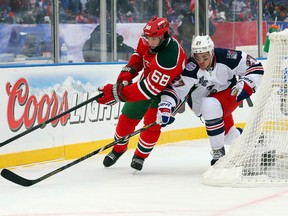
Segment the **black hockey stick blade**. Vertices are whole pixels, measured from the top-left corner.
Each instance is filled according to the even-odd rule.
[[[19,134],[8,139],[3,142],[0,143],[0,147],[1,147],[19,138],[36,130],[36,129],[43,128],[48,124],[57,119],[61,118],[61,117],[70,113],[81,107],[82,107],[88,104],[89,103],[94,101],[101,97],[103,95],[102,93],[89,99],[88,100],[81,103],[59,114],[49,119],[44,122],[34,126]]]
[[[20,185],[25,186],[27,187],[37,183],[38,182],[36,178],[36,180],[29,180],[22,177],[7,169],[4,169],[1,171],[1,175],[8,180],[15,183]]]
[[[110,143],[107,145],[88,154],[59,168],[55,170],[36,179],[27,179],[7,169],[3,169],[1,172],[1,176],[10,181],[19,185],[23,186],[28,187],[37,183],[54,175],[74,165],[75,165],[84,160],[91,157],[96,154],[100,152],[105,150],[105,149],[109,148],[115,144],[116,144],[115,140],[114,142]]]
[[[107,149],[124,140],[128,139],[153,126],[157,124],[156,122],[153,122],[141,128],[126,136],[112,142],[90,153],[59,168],[55,170],[36,179],[27,179],[7,169],[3,169],[1,172],[1,176],[10,181],[16,184],[23,186],[28,187],[44,180],[56,174],[65,170],[70,167],[75,165],[82,161],[83,161]]]

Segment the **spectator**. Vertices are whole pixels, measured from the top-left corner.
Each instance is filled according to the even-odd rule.
[[[217,18],[216,21],[221,22],[225,22],[227,19],[226,15],[227,17],[229,14],[229,4],[228,4],[221,0],[218,0],[216,3],[216,7],[217,15],[216,13]]]
[[[4,23],[15,24],[15,17],[13,12],[11,10],[8,14],[7,19],[6,17],[6,22]]]
[[[45,16],[44,19],[44,24],[51,24],[50,17],[49,16]]]
[[[11,32],[10,38],[5,52],[10,53],[16,54],[15,55],[20,53],[22,48],[23,48],[23,44],[21,42],[21,37],[17,28],[13,28]]]
[[[24,48],[21,53],[26,56],[29,57],[38,57],[42,55],[43,51],[44,42],[40,37],[33,33],[28,33],[30,34],[27,34],[25,43]]]
[[[278,18],[279,21],[286,21],[284,22],[288,21],[287,12],[287,8],[284,6],[280,6],[279,8],[280,10]]]
[[[85,62],[100,62],[101,60],[100,38],[100,25],[98,25],[93,31],[90,35],[90,37],[85,43],[82,50],[83,56]],[[117,51],[118,59],[124,60],[128,60],[134,49],[124,43],[124,39],[122,35],[117,34]],[[111,56],[112,51],[112,47],[111,40],[112,42],[111,28],[111,24],[107,24],[107,51],[110,55],[108,56]],[[111,57],[107,59],[109,60],[107,61],[112,61]]]

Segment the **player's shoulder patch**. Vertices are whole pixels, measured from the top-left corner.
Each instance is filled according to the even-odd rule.
[[[232,59],[236,60],[238,56],[238,52],[234,50],[227,50],[227,53],[226,58],[228,59]]]
[[[195,62],[194,63],[190,57],[188,60],[188,62],[185,67],[185,68],[182,73],[183,76],[189,77],[197,79],[197,73],[199,69],[199,67]]]
[[[197,65],[193,62],[189,62],[186,66],[185,69],[189,71],[192,71],[196,69]]]
[[[217,58],[218,59],[222,61],[224,61],[228,59],[230,59],[235,60],[239,58],[241,54],[239,51],[230,49],[219,48],[215,48],[214,51],[215,54]]]
[[[222,48],[215,48],[214,52],[215,52],[216,59],[217,63],[219,63],[225,65],[230,68],[233,69],[238,66],[239,63],[242,57],[242,52],[237,50],[226,49]]]

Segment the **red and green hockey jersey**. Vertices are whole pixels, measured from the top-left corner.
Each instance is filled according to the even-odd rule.
[[[158,95],[167,85],[171,83],[174,78],[181,74],[186,65],[187,59],[183,49],[178,42],[174,38],[170,38],[166,46],[158,52],[152,52],[149,48],[148,44],[146,45],[143,41],[144,39],[140,38],[136,49],[129,60],[128,65],[132,67],[137,71],[136,75],[143,70],[140,80],[128,86],[123,87],[122,94],[126,101],[131,102],[142,100],[148,100]]]

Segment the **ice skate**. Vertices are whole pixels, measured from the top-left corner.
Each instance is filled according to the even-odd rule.
[[[113,148],[112,151],[107,155],[105,157],[103,161],[103,165],[106,167],[109,167],[115,164],[117,161],[123,154],[126,150],[123,152],[120,153],[116,152]]]
[[[133,159],[132,157],[131,167],[138,171],[141,171],[143,167],[144,161],[145,159],[142,158],[134,154]]]
[[[223,147],[219,149],[213,149],[211,153],[213,158],[211,161],[211,166],[213,166],[219,159],[225,155],[225,148]]]

